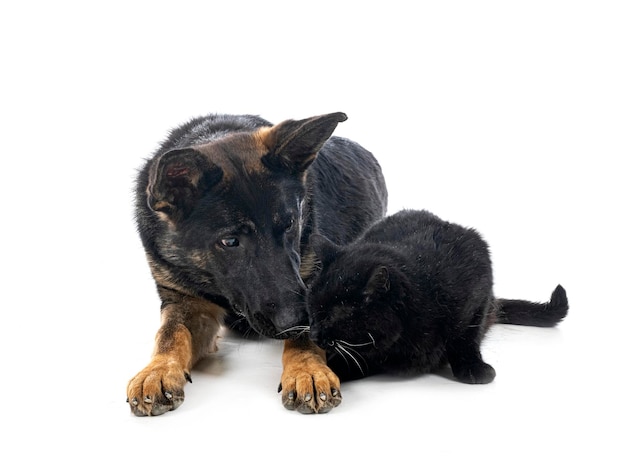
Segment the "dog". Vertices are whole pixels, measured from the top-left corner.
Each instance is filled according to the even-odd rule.
[[[303,331],[308,323],[305,300],[307,284],[315,272],[315,254],[309,246],[310,235],[318,232],[339,245],[352,241],[366,228],[386,214],[387,190],[380,164],[370,152],[352,140],[332,135],[339,123],[348,119],[344,113],[338,112],[297,120],[287,120],[275,125],[258,116],[218,114],[195,118],[173,130],[139,172],[136,179],[135,207],[137,228],[161,302],[161,325],[157,332],[151,361],[127,384],[127,399],[132,413],[138,416],[160,415],[178,407],[184,402],[184,385],[191,381],[190,371],[197,362],[217,350],[218,331],[224,325],[245,335],[252,332],[265,337],[284,340],[283,369],[279,385],[284,408],[304,413],[326,413],[341,403],[340,381],[327,365],[324,352],[311,341]]]

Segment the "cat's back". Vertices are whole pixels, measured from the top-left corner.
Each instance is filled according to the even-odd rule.
[[[419,210],[405,209],[386,217],[375,224],[368,229],[361,239],[364,242],[371,243],[388,244],[394,246],[414,245],[424,243],[432,243],[435,233],[451,225],[427,210]]]
[[[362,237],[362,242],[384,245],[404,254],[423,269],[448,268],[454,266],[461,268],[470,265],[480,271],[490,272],[490,258],[488,245],[479,233],[474,229],[444,220],[429,211],[406,209],[389,216],[372,226]]]

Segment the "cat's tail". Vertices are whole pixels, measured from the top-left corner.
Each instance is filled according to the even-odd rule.
[[[549,302],[543,303],[537,303],[524,300],[497,299],[500,307],[497,322],[498,323],[521,325],[541,327],[552,327],[557,325],[567,315],[569,307],[565,289],[559,284],[552,294]]]

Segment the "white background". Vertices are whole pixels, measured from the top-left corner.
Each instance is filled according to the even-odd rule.
[[[0,8],[1,261],[3,426],[0,447],[2,457],[44,457],[52,454],[113,457],[195,457],[268,455],[272,457],[570,457],[576,454],[601,458],[624,457],[624,282],[625,268],[624,167],[626,112],[626,17],[622,2],[591,1],[317,2],[19,2],[4,2]],[[132,189],[135,172],[172,128],[192,117],[213,112],[258,114],[273,122],[316,115],[341,110],[350,117],[335,133],[357,141],[377,156],[387,177],[391,212],[404,208],[426,208],[446,219],[479,229],[492,247],[496,295],[545,301],[559,282],[568,290],[570,316],[555,330],[496,325],[483,345],[483,355],[499,374],[491,385],[474,387],[433,375],[407,380],[376,378],[343,385],[344,404],[326,415],[306,416],[283,409],[278,392],[281,343],[224,341],[217,357],[193,372],[185,403],[176,411],[154,418],[134,418],[125,402],[126,381],[147,363],[159,321],[159,304],[132,218]]]

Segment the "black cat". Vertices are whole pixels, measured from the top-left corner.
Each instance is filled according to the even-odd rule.
[[[547,327],[556,326],[568,313],[568,302],[565,290],[559,284],[548,303],[498,299],[494,297],[491,261],[488,245],[477,231],[444,221],[427,211],[405,210],[386,218],[370,227],[358,240],[346,246],[337,246],[322,236],[316,235],[312,242],[322,266],[309,292],[308,301],[310,324],[310,338],[327,353],[329,366],[344,380],[354,379],[377,373],[422,373],[435,371],[448,363],[457,380],[467,383],[489,383],[496,377],[494,368],[483,361],[480,349],[482,338],[494,322]]]

